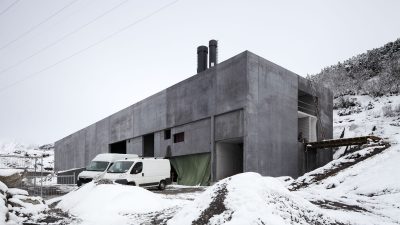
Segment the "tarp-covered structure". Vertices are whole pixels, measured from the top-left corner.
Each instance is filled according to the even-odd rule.
[[[211,176],[211,153],[204,153],[202,154],[195,154],[175,157],[171,157],[170,160],[171,164],[175,170],[177,174],[177,183],[181,185],[185,185],[192,186],[198,185],[205,186],[210,184]]]

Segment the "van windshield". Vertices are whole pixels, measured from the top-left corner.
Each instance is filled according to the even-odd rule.
[[[104,161],[91,161],[89,165],[86,168],[87,171],[105,171],[109,163],[110,162]]]
[[[109,168],[107,172],[110,173],[124,173],[131,167],[134,162],[132,161],[119,161],[117,162],[116,162]]]

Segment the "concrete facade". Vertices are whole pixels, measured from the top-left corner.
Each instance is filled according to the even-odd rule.
[[[276,176],[288,175],[296,177],[304,173],[303,156],[298,144],[298,110],[303,110],[298,107],[301,92],[301,99],[312,105],[312,97],[307,101],[307,96],[315,95],[319,101],[320,127],[316,130],[318,140],[332,138],[332,106],[333,96],[331,91],[323,87],[310,87],[310,83],[304,78],[248,51],[246,51],[229,59],[116,113],[56,142],[55,147],[55,170],[84,167],[96,154],[108,152],[112,143],[126,141],[126,152],[142,155],[144,147],[143,136],[154,133],[154,157],[177,156],[210,152],[212,159],[211,178],[216,179],[217,164],[219,160],[215,153],[217,143],[228,142],[232,140],[241,140],[243,148],[243,171],[254,171],[263,175]],[[316,163],[321,166],[332,160],[332,151],[318,152]],[[184,132],[184,142],[174,143],[174,135]],[[171,138],[165,139],[165,130],[170,130]]]

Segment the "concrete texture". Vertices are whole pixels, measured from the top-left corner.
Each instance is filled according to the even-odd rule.
[[[143,151],[143,136],[154,132],[154,157],[165,157],[167,153],[171,156],[177,156],[208,152],[212,153],[212,175],[215,176],[215,169],[218,165],[215,154],[217,142],[240,138],[243,139],[243,171],[255,171],[263,175],[278,176],[287,175],[295,177],[302,174],[302,154],[297,143],[298,129],[298,98],[299,92],[312,95],[310,87],[307,80],[293,73],[250,52],[246,51],[168,88],[56,142],[55,147],[55,163],[56,170],[63,170],[83,166],[99,153],[109,152],[109,144],[126,140],[127,152],[142,155]],[[323,139],[332,138],[332,92],[322,87],[316,87],[316,93],[319,102],[322,128],[317,131],[319,140]],[[322,165],[332,159],[332,151],[325,151],[317,154],[317,164]],[[177,143],[173,143],[173,135],[180,132],[184,132],[185,141]],[[164,139],[164,129],[171,129],[171,139]]]
[[[215,141],[219,141],[224,140],[241,137],[245,136],[244,135],[244,123],[243,125],[244,118],[244,114],[243,110],[238,110],[236,111],[235,111],[216,116],[215,119]]]

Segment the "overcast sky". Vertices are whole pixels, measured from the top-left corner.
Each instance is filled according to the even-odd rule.
[[[208,1],[182,0],[177,1],[169,0],[140,1],[136,0],[0,0],[0,139],[40,144],[53,142],[195,74],[196,70],[196,46],[207,45],[209,39],[217,39],[219,43],[219,60],[223,61],[247,49],[302,76],[317,73],[323,68],[394,40],[400,37],[400,0],[374,1],[361,0],[309,1],[255,1],[212,0]]]

